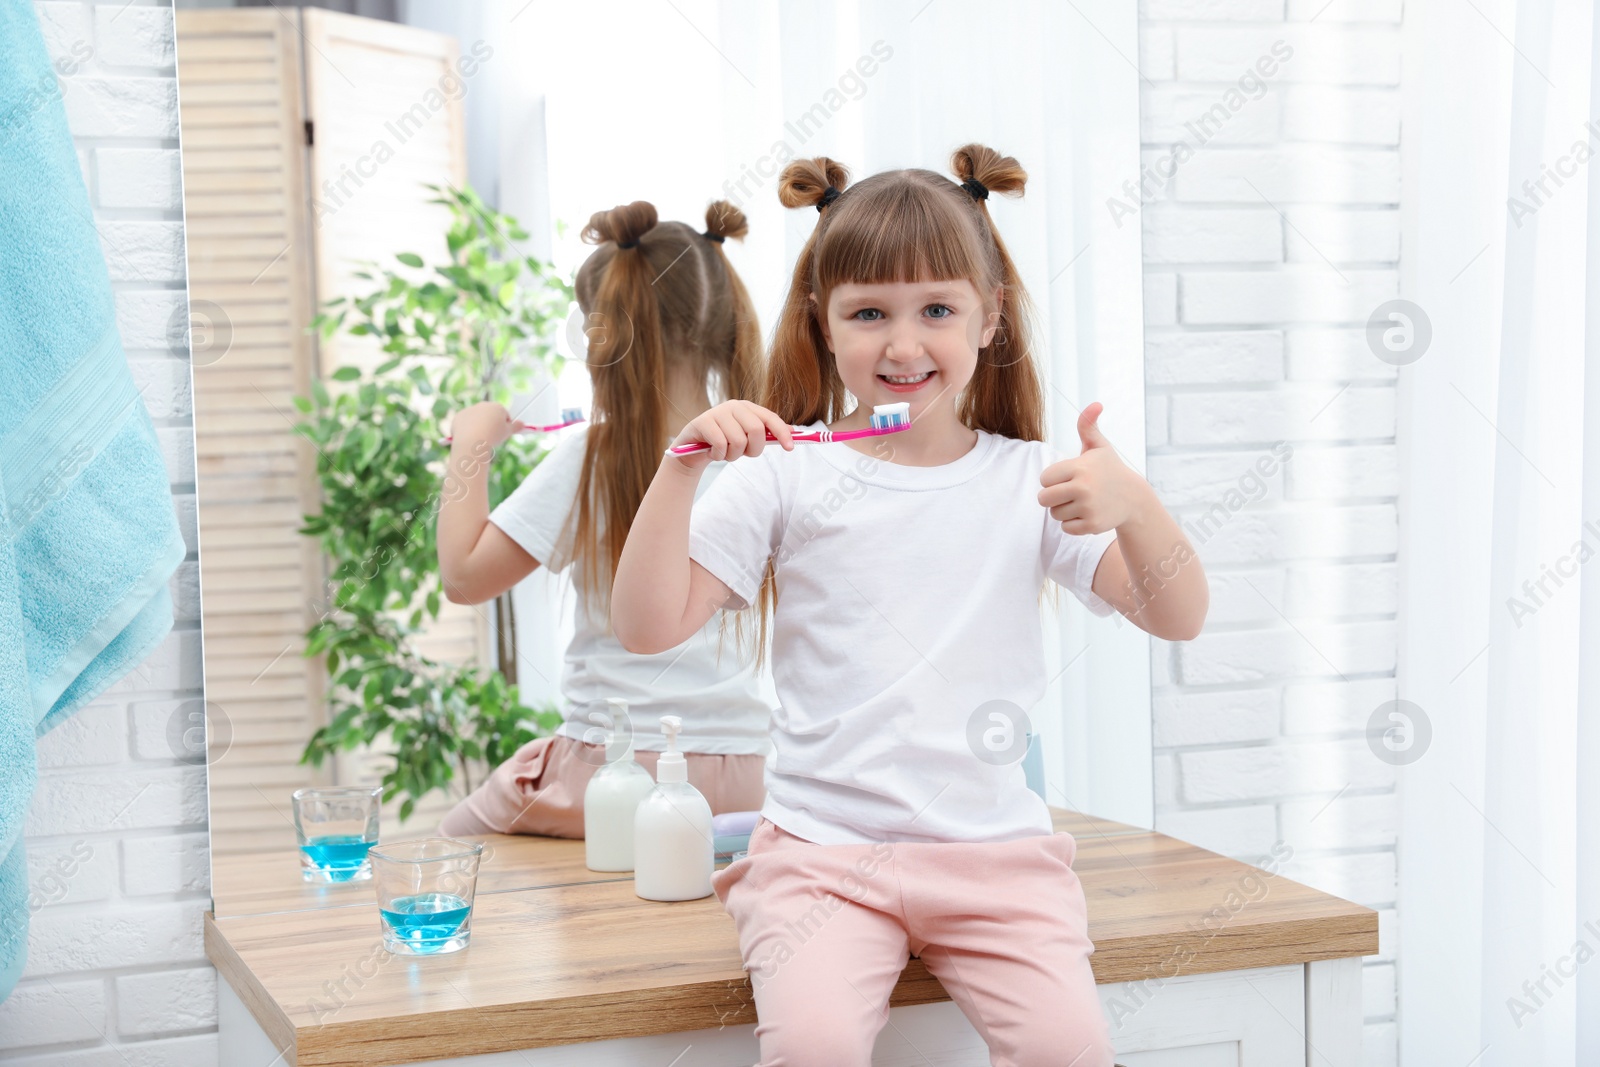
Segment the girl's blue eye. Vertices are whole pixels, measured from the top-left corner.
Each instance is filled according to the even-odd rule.
[[[929,316],[937,319],[947,318],[954,314],[953,308],[942,304],[928,305],[925,311],[932,312],[937,310],[945,313]],[[851,317],[868,321],[877,321],[876,317],[863,319],[862,316],[881,316],[882,312],[875,308],[863,308],[854,313]]]

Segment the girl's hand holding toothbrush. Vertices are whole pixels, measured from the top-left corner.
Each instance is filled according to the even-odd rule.
[[[473,405],[455,414],[451,421],[451,440],[456,441],[483,441],[493,449],[497,449],[514,434],[523,430],[525,423],[512,419],[504,405],[491,401],[484,401]]]
[[[669,458],[673,463],[690,470],[698,470],[714,461],[735,459],[744,456],[757,457],[769,442],[766,435],[769,431],[785,449],[793,449],[793,428],[772,411],[750,401],[730,400],[712,407],[686,424],[673,442],[673,446],[704,441],[711,448]]]
[[[1161,504],[1147,481],[1124,464],[1096,423],[1104,407],[1096,401],[1079,413],[1078,428],[1082,449],[1079,456],[1059,461],[1046,468],[1041,475],[1042,490],[1037,497],[1068,534],[1083,535],[1112,530],[1156,512],[1164,513]]]

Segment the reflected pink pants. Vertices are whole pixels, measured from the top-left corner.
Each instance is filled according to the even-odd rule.
[[[604,746],[560,735],[552,735],[527,742],[492,772],[487,780],[446,814],[438,828],[445,836],[467,836],[489,833],[527,834],[577,839],[585,837],[583,799],[589,780],[604,762]],[[706,797],[713,813],[760,810],[765,798],[763,755],[721,755],[686,752],[687,780]],[[654,778],[660,752],[634,751],[634,758]]]
[[[987,1043],[992,1067],[1113,1067],[1113,1050],[1091,967],[1085,896],[1071,865],[1077,845],[1070,833],[1056,833],[1004,842],[819,845],[790,834],[763,817],[751,835],[748,856],[713,874],[712,887],[737,926],[743,960],[754,990],[762,1067],[869,1067],[876,1036],[888,1018],[888,999],[911,953],[921,958]]]

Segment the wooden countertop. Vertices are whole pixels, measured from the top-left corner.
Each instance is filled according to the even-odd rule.
[[[212,891],[214,914],[218,917],[374,905],[374,887],[371,881],[334,884],[303,881],[298,851],[281,851],[270,853],[224,855],[212,857]],[[463,835],[462,839],[485,842],[476,892],[480,895],[570,884],[632,879],[632,872],[606,873],[590,871],[585,865],[584,841],[514,835]]]
[[[304,882],[298,852],[288,851],[212,856],[213,913],[218,917],[374,904],[371,881],[337,884]],[[632,872],[608,873],[590,871],[585,865],[584,841],[521,835],[466,835],[464,839],[483,841],[486,846],[476,891],[478,895],[604,881],[632,881]],[[1147,832],[1139,827],[1052,808],[1055,830],[1070,832],[1077,838]]]
[[[389,1064],[755,1022],[755,1012],[732,921],[715,896],[668,904],[637,898],[630,874],[599,874],[582,867],[582,842],[494,835],[495,852],[485,866],[474,909],[471,947],[438,957],[398,957],[385,952],[370,882],[301,893],[294,884],[245,886],[243,870],[277,870],[266,859],[220,858],[218,910],[205,916],[206,953],[291,1065],[325,1067]],[[1377,912],[1158,833],[1052,808],[1056,829],[1073,833],[1079,845],[1073,866],[1086,892],[1095,977],[1101,984],[1374,954],[1378,949]],[[918,959],[911,959],[890,999],[893,1006],[944,1001],[949,997]],[[298,881],[297,856],[281,865]]]

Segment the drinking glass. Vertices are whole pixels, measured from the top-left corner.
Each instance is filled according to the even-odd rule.
[[[386,949],[397,954],[420,955],[444,954],[466,948],[470,940],[470,918],[484,843],[443,837],[432,837],[387,843],[369,851],[373,862],[379,910]]]
[[[366,880],[372,876],[367,851],[378,839],[382,787],[331,787],[327,788],[302,788],[292,793],[292,806],[300,851],[302,876],[308,882],[338,883]]]

